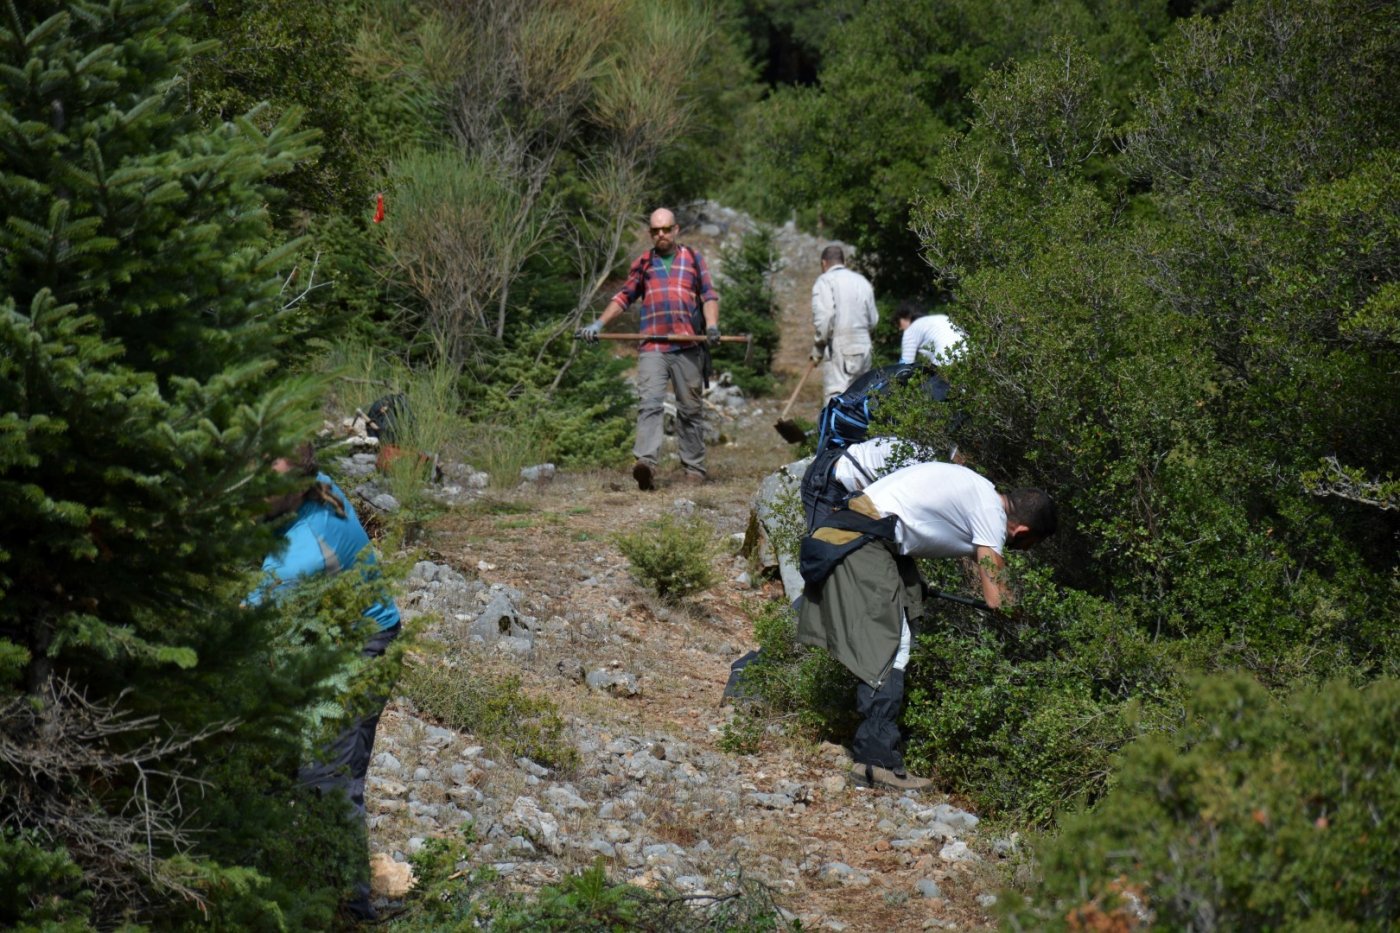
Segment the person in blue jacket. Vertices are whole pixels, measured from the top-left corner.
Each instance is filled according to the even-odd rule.
[[[368,537],[347,497],[328,475],[318,470],[311,445],[304,445],[295,461],[283,458],[272,463],[278,473],[297,472],[313,479],[309,487],[272,502],[267,518],[273,521],[295,511],[295,516],[283,534],[285,545],[267,556],[262,566],[264,581],[247,602],[255,605],[267,597],[276,600],[303,578],[324,574],[335,574],[358,566],[369,575],[376,559]],[[298,770],[298,783],[324,794],[343,792],[350,803],[359,833],[365,834],[365,781],[384,698],[373,713],[351,722],[315,761]],[[367,658],[380,657],[401,631],[400,614],[394,599],[386,593],[362,613],[373,625],[361,654]],[[357,919],[375,919],[365,865],[365,876],[357,883],[353,897],[344,908]]]

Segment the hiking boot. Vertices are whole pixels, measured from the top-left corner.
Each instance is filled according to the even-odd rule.
[[[707,482],[707,478],[704,474],[697,472],[688,470],[684,472],[683,480],[686,484],[696,486],[703,485]]]
[[[636,480],[639,490],[646,491],[650,491],[655,488],[654,481],[654,468],[649,464],[641,460],[637,460],[632,469],[632,476]]]
[[[855,786],[884,788],[905,791],[919,791],[931,787],[933,782],[929,779],[910,775],[902,769],[895,770],[871,764],[855,763],[850,771],[850,779]]]

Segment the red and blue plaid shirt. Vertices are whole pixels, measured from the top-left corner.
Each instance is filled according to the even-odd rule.
[[[633,302],[640,299],[640,331],[645,334],[696,334],[692,318],[706,300],[719,300],[701,253],[686,246],[678,246],[673,253],[669,271],[654,250],[648,250],[632,264],[628,278],[621,289],[613,298],[624,310]],[[692,344],[675,344],[648,341],[640,345],[640,351],[676,351],[686,349]]]

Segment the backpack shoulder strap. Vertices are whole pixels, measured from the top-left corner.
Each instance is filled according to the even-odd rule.
[[[876,478],[852,455],[850,446],[842,448],[842,455],[847,459],[849,459],[854,467],[865,480],[867,484],[874,482]]]

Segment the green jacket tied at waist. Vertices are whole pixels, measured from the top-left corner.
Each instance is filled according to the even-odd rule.
[[[903,619],[906,614],[911,627],[922,614],[922,584],[913,559],[897,553],[894,542],[870,535],[859,536],[847,531],[832,535],[826,527],[813,531],[813,538],[824,535],[834,543],[845,536],[866,537],[866,541],[844,555],[820,584],[808,586],[798,614],[797,639],[803,644],[825,648],[844,666],[865,683],[875,688],[887,678],[899,646]],[[881,517],[864,495],[852,499],[848,507],[872,519]]]

